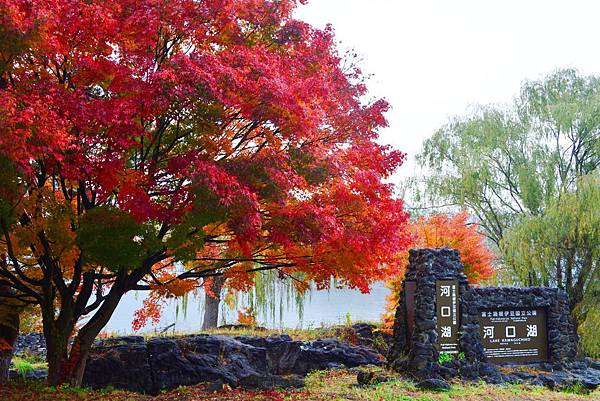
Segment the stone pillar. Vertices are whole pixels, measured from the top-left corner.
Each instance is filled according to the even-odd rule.
[[[420,376],[432,377],[438,374],[440,366],[437,361],[439,356],[436,311],[436,280],[457,280],[459,289],[459,343],[460,347],[466,341],[471,345],[465,355],[468,360],[485,360],[483,349],[479,343],[478,321],[473,321],[472,315],[468,314],[469,302],[474,296],[467,280],[457,250],[447,248],[431,249],[410,249],[409,256],[409,264],[400,295],[400,300],[395,317],[393,345],[388,356],[388,362],[391,368],[398,371],[410,370]],[[406,307],[411,304],[410,298],[414,299],[414,309]],[[414,296],[410,297],[411,287],[414,288]],[[480,345],[473,348],[472,343]]]
[[[578,342],[579,340],[576,327],[571,318],[570,313],[570,304],[568,295],[564,290],[555,289],[555,294],[551,298],[553,301],[548,308],[548,348],[550,360],[561,364],[568,363],[576,358],[578,350]]]

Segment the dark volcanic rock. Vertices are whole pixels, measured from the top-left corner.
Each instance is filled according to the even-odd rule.
[[[41,357],[45,357],[47,352],[45,339],[42,333],[28,333],[26,334],[21,334],[17,339],[15,346],[15,354],[27,354]]]
[[[548,364],[533,364],[529,365],[529,371],[522,371],[522,366],[516,365],[512,366],[512,372],[510,366],[504,367],[505,374],[498,375],[494,374],[482,375],[482,378],[487,382],[492,384],[509,383],[524,383],[543,386],[553,389],[561,390],[579,384],[584,390],[594,390],[600,386],[600,370],[595,362],[590,359],[583,359],[567,363],[558,369],[551,368]]]
[[[279,335],[281,336],[261,337],[254,337],[246,336],[234,337],[239,341],[244,344],[250,345],[254,347],[262,348],[266,350],[266,368],[270,373],[278,375],[284,375],[296,373],[295,366],[300,355],[301,347],[304,343],[298,341],[294,341],[287,335]]]
[[[378,330],[376,326],[366,323],[357,323],[352,326],[357,338],[358,344],[372,348],[384,355],[388,353],[390,347],[392,342],[392,336],[389,334]]]
[[[233,387],[238,387],[240,380],[253,376],[264,376],[268,374],[266,363],[266,349],[245,344],[231,337],[198,335],[178,338],[158,338],[152,339],[147,343],[150,362],[154,372],[155,384],[159,389],[169,389],[184,385],[221,380]]]
[[[358,384],[363,386],[374,385],[394,380],[394,378],[381,372],[368,370],[362,370],[357,373],[357,380]]]
[[[105,347],[121,345],[142,345],[146,342],[143,336],[122,336],[124,337],[119,337],[103,338],[97,339],[94,344],[97,347]]]
[[[111,385],[116,388],[148,393],[153,392],[154,383],[151,368],[149,364],[147,347],[142,343],[136,344],[124,344],[108,345],[95,348],[88,360],[84,374],[83,381],[86,385],[95,389],[100,389]]]
[[[295,373],[301,374],[305,375],[315,370],[319,370],[343,367],[353,367],[367,365],[380,365],[382,362],[377,354],[372,350],[362,346],[353,346],[335,339],[326,339],[300,344],[300,353],[294,366]]]
[[[48,370],[45,368],[37,368],[30,371],[26,371],[24,375],[20,372],[15,369],[9,369],[9,380],[18,380],[22,379],[29,380],[45,380],[48,374]]]
[[[441,391],[446,390],[450,390],[450,386],[445,380],[433,378],[429,378],[431,379],[426,379],[417,383],[417,387],[420,389]]]
[[[84,384],[97,389],[109,386],[145,393],[155,394],[161,390],[200,383],[226,383],[232,387],[259,389],[278,387],[301,387],[303,383],[302,377],[314,370],[353,367],[367,365],[381,365],[381,356],[371,349],[361,346],[354,346],[335,339],[319,340],[311,342],[294,341],[287,335],[268,337],[233,337],[214,335],[191,335],[193,336],[154,338],[146,341],[141,337],[126,337],[100,341],[92,350],[84,376]]]

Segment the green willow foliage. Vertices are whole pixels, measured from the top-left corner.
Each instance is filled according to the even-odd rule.
[[[600,358],[600,342],[598,338],[598,334],[600,331],[600,310],[596,308],[590,310],[585,319],[579,326],[578,329],[580,336],[580,346],[583,352],[588,355],[597,359]]]
[[[521,281],[530,283],[534,285],[555,286],[566,289],[571,296],[572,310],[585,299],[595,299],[596,304],[600,299],[600,177],[595,175],[580,178],[576,190],[563,193],[549,204],[543,215],[533,216],[525,218],[506,235],[501,243],[505,262],[513,266]]]
[[[225,308],[232,306],[234,310],[238,310],[244,307],[251,307],[257,314],[259,324],[267,324],[273,327],[282,326],[284,312],[293,307],[296,309],[300,322],[303,318],[305,301],[307,296],[310,296],[310,291],[303,292],[298,290],[291,278],[281,279],[277,271],[263,271],[254,273],[254,286],[247,292],[237,292],[233,299],[233,305],[227,305],[227,303],[222,303],[219,313],[221,317],[220,324],[232,323],[225,320]],[[175,314],[176,321],[178,320],[181,312],[183,318],[187,318],[190,293],[188,293],[177,299]]]
[[[600,164],[600,80],[594,77],[582,77],[572,70],[561,70],[538,82],[527,82],[522,86],[520,94],[510,107],[489,106],[480,108],[475,114],[454,120],[442,128],[426,141],[418,160],[426,172],[423,194],[417,194],[417,201],[424,204],[443,204],[458,208],[467,208],[478,218],[481,228],[489,239],[498,246],[508,229],[523,217],[542,214],[548,204],[563,191],[575,189],[577,177],[593,172]]]
[[[304,311],[304,302],[310,291],[304,292],[298,291],[291,278],[287,278],[282,280],[276,271],[265,271],[263,272],[257,272],[254,280],[255,284],[249,292],[239,294],[235,301],[236,307],[246,305],[254,310],[257,314],[260,322],[260,317],[264,317],[275,327],[282,324],[283,316],[285,311],[294,306],[298,313],[299,320],[302,320]]]
[[[583,349],[588,353],[600,357],[600,340],[597,330],[600,325],[600,176],[596,174],[579,178],[576,190],[563,193],[549,204],[543,215],[529,217],[524,219],[505,236],[501,244],[503,255],[507,264],[511,265],[522,282],[528,282],[532,284],[563,288],[569,293],[573,315],[579,325]]]

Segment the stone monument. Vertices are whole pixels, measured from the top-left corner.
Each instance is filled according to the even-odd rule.
[[[474,287],[469,284],[457,251],[449,248],[435,249],[415,249],[410,251],[409,264],[402,287],[395,317],[393,344],[388,357],[389,366],[398,371],[410,371],[421,377],[443,376],[445,368],[440,360],[456,360],[462,377],[473,378],[498,373],[494,365],[507,364],[548,363],[559,366],[575,359],[577,352],[577,336],[574,324],[570,320],[568,298],[566,292],[552,288]]]

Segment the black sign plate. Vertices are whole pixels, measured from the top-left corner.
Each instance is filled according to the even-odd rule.
[[[546,310],[542,308],[511,308],[509,309],[492,309],[481,311],[479,317],[480,333],[485,353],[491,362],[538,362],[547,360]]]
[[[459,320],[459,284],[457,280],[438,280],[436,283],[436,310],[438,346],[439,351],[451,354],[455,354],[459,353],[459,345],[458,345],[460,321]]]

